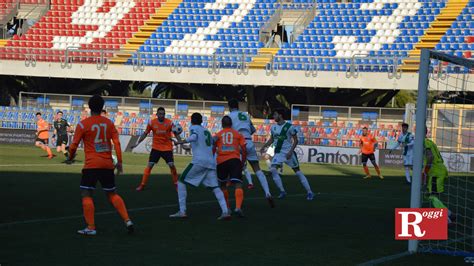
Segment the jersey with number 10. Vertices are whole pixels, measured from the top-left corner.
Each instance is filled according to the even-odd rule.
[[[246,142],[243,136],[237,131],[233,129],[229,128],[225,128],[216,134],[215,141],[215,145],[217,156],[216,160],[218,165],[228,160],[233,159],[241,159],[241,153],[244,158],[246,157]]]
[[[190,134],[187,141],[191,143],[192,152],[193,156],[192,160],[192,164],[201,166],[207,168],[212,169],[216,169],[216,161],[213,152],[213,143],[211,133],[206,129],[200,125],[193,125],[189,128]]]
[[[247,139],[251,138],[252,130],[252,126],[250,118],[248,114],[237,110],[233,110],[227,115],[231,118],[232,122],[232,129],[237,130],[243,136]]]
[[[84,169],[114,169],[114,166],[112,158],[112,140],[113,142],[117,157],[119,162],[122,162],[122,157],[118,133],[112,121],[105,117],[98,115],[94,115],[82,121],[77,125],[73,141],[69,149],[71,154],[75,154],[77,148],[82,139],[84,146],[85,160]]]

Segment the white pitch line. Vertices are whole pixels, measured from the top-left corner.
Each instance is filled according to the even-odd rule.
[[[412,255],[413,254],[407,251],[406,251],[404,252],[403,252],[387,256],[375,259],[359,264],[356,265],[358,266],[373,266],[377,265],[391,261],[404,257]]]
[[[61,164],[0,164],[0,167],[23,167],[34,166],[38,167],[45,166],[45,167],[52,166],[58,166],[65,165],[67,164],[63,164],[59,163]]]
[[[65,164],[67,163],[51,164],[0,164],[0,167],[25,167],[32,166],[39,167],[58,166],[64,166],[68,167],[75,166],[83,166],[83,163],[81,162],[82,163]],[[142,167],[142,165],[127,164],[123,164],[124,168],[126,166],[133,166]],[[159,166],[157,167],[161,167],[165,168],[164,164],[163,166]]]
[[[81,215],[73,215],[71,216],[67,216],[52,218],[37,219],[21,221],[17,221],[13,222],[5,223],[0,224],[0,228],[3,227],[14,225],[27,224],[47,222],[53,222],[58,221],[76,219],[84,217]],[[169,204],[167,205],[162,205],[146,207],[130,209],[129,208],[128,212],[133,212],[147,210],[166,208],[177,206],[179,204]],[[99,216],[113,214],[117,212],[115,211],[102,211],[104,212],[99,212],[95,213],[95,216]],[[201,201],[203,202],[188,203],[188,205],[196,205],[205,204],[210,202],[212,201]]]
[[[4,223],[0,224],[0,228],[9,226],[13,225],[30,224],[46,222],[51,222],[67,220],[82,218],[84,215],[74,215],[70,216],[66,216],[53,218],[38,219],[19,221]],[[178,204],[168,204],[164,205],[160,205],[147,207],[129,209],[128,212],[134,212],[150,210],[154,210],[174,207],[178,207]],[[217,200],[208,200],[210,201],[206,201],[190,202],[186,205],[203,205],[213,203],[217,204]],[[96,216],[107,215],[116,213],[116,211],[105,211],[103,212],[99,212],[95,213]],[[287,195],[287,197],[292,197],[303,196],[307,194],[293,194],[291,195]],[[245,201],[252,200],[263,200],[266,198],[246,198]]]
[[[53,218],[35,219],[22,221],[16,221],[4,223],[0,223],[0,228],[14,225],[29,224],[39,223],[46,222],[52,222],[65,220],[78,219],[84,217],[81,215],[74,215],[70,216],[66,216]],[[168,204],[164,205],[160,205],[145,207],[135,208],[127,210],[130,212],[136,212],[150,210],[154,210],[174,207],[178,207],[178,204]],[[376,198],[380,198],[387,199],[386,197],[368,197],[364,195],[341,194],[335,193],[325,193],[317,192],[314,194],[321,196],[321,195],[341,197],[366,198],[372,199]],[[190,202],[186,205],[203,205],[217,202],[214,200],[205,201]],[[115,214],[117,211],[104,211],[95,213],[96,216],[100,216],[104,215]],[[293,194],[285,196],[289,198],[306,196],[306,194]],[[246,201],[264,200],[266,198],[260,197],[253,198],[245,198]],[[389,199],[401,199],[392,197]],[[229,200],[232,202],[235,200]],[[317,203],[317,198],[315,200]]]

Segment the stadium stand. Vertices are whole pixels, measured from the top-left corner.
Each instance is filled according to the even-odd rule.
[[[16,4],[16,2],[12,0],[5,0],[0,3],[0,17],[1,17],[7,14]]]
[[[435,49],[439,51],[454,55],[461,57],[469,58],[473,58],[472,51],[474,51],[474,21],[472,15],[474,12],[474,2],[470,2],[468,8],[464,9],[453,24],[451,28],[447,30],[446,34],[441,38],[440,42],[436,45]],[[449,72],[457,72],[462,70],[450,69],[454,66],[448,66]]]
[[[161,66],[170,64],[171,54],[181,55],[185,67],[207,67],[212,60],[212,55],[223,55],[222,60],[226,62],[225,67],[235,67],[237,62],[241,60],[239,55],[245,54],[250,55],[247,59],[248,63],[252,55],[256,55],[259,48],[264,46],[258,40],[259,28],[270,16],[276,6],[276,2],[272,0],[263,0],[259,1],[251,0],[233,1],[219,0],[214,3],[206,3],[202,1],[185,1],[175,11],[151,36],[139,50],[144,53],[147,65],[156,65]]]
[[[148,1],[102,1],[100,5],[99,1],[81,0],[52,0],[51,9],[24,35],[20,36],[16,35],[7,44],[3,58],[8,59],[20,60],[24,59],[24,54],[29,53],[35,54],[38,61],[60,61],[60,56],[63,56],[67,47],[78,47],[82,49],[91,51],[76,56],[76,61],[95,62],[94,57],[100,56],[100,50],[112,51],[120,49],[132,35],[155,11],[161,5],[161,1],[156,0]],[[111,57],[113,53],[105,55]],[[74,51],[71,56],[75,56]]]
[[[137,1],[53,0],[49,11],[25,35],[12,37],[0,51],[0,59],[24,60],[26,54],[34,55],[37,60],[58,62],[64,60],[66,47],[77,47],[81,50],[68,53],[77,62],[93,63],[103,56],[117,63],[133,64],[138,58],[143,65],[161,66],[171,66],[178,61],[181,67],[206,68],[214,61],[218,61],[221,68],[237,68],[241,62],[251,63],[252,59],[268,49],[260,40],[261,27],[279,10],[293,7],[274,0],[218,0],[212,3],[200,0]],[[356,64],[360,71],[376,72],[387,71],[391,66],[403,64],[404,71],[416,71],[420,47],[434,48],[458,55],[472,57],[472,39],[474,29],[472,19],[474,0],[444,0],[438,1],[416,0],[363,0],[341,3],[334,0],[293,0],[294,4],[317,4],[317,15],[293,43],[283,42],[281,48],[276,48],[272,62],[281,70],[304,70],[311,64],[317,65],[318,70],[335,71],[347,71],[350,64]]]

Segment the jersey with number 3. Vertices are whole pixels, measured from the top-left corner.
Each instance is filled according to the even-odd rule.
[[[213,152],[213,140],[211,134],[208,130],[203,127],[199,125],[192,125],[189,129],[190,133],[187,141],[191,143],[192,152],[193,156],[192,160],[192,164],[201,166],[207,168],[212,169],[216,169],[216,161]]]
[[[228,115],[230,117],[232,121],[232,129],[237,130],[243,136],[247,139],[251,138],[252,130],[252,126],[250,118],[248,114],[237,110],[233,110],[235,111],[231,111]]]
[[[85,160],[84,169],[113,169],[114,167],[112,156],[112,142],[113,142],[119,163],[122,159],[122,158],[118,133],[112,121],[99,115],[92,116],[82,121],[77,125],[72,144],[70,146],[70,151],[74,153],[82,139],[84,146]]]

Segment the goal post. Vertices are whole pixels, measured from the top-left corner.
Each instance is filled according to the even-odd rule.
[[[427,197],[427,187],[433,184],[423,184],[424,150],[424,142],[426,135],[426,126],[430,125],[428,129],[429,136],[439,148],[441,155],[448,170],[448,176],[445,180],[442,193],[439,193],[439,197],[452,215],[448,229],[448,240],[442,241],[427,241],[409,240],[408,249],[409,253],[422,252],[427,252],[463,256],[474,256],[474,132],[474,61],[427,49],[421,51],[415,123],[416,123],[410,208],[431,207],[430,203],[431,197]],[[431,114],[428,109],[429,100],[436,92],[438,100]]]

